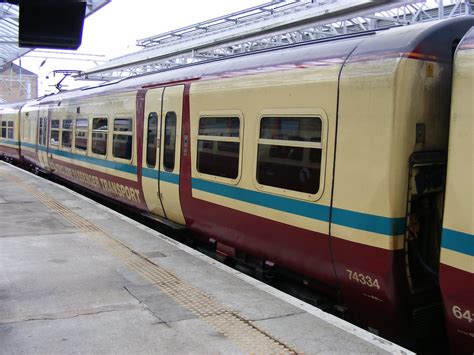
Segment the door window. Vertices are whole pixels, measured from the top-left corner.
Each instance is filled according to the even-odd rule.
[[[148,116],[147,142],[147,149],[146,158],[147,166],[151,168],[156,167],[157,138],[158,118],[157,112],[151,112]]]
[[[176,112],[167,112],[165,119],[165,128],[164,157],[163,166],[166,171],[174,171],[175,161],[176,137]]]

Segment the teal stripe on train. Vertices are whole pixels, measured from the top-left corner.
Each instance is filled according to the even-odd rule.
[[[441,247],[443,248],[471,256],[474,256],[474,235],[453,230],[445,228],[443,228]]]
[[[36,144],[33,144],[25,142],[21,142],[21,146],[24,146],[32,149],[36,149]],[[38,148],[39,150],[46,151],[46,147],[44,146],[39,145]]]
[[[272,195],[260,192],[193,178],[192,183],[193,188],[218,195],[277,210],[318,220],[325,222],[329,222],[330,216],[330,207],[308,202],[295,200],[290,198]],[[333,208],[332,213],[332,223],[356,229],[363,230],[387,236],[395,236],[404,234],[405,226],[405,218],[390,218],[341,209]],[[128,173],[136,174],[137,170],[136,166],[121,163],[113,162],[103,159],[86,156],[56,149],[49,149],[53,154]],[[179,174],[176,174],[164,171],[160,171],[160,179],[168,183],[179,184]],[[144,177],[158,180],[158,171],[153,169],[143,168],[142,173]],[[35,144],[23,143],[21,144],[32,148],[36,148]],[[37,147],[42,150],[47,150],[44,146]]]
[[[160,177],[160,180],[166,182],[174,184],[179,184],[179,174],[164,171],[160,171],[159,173]],[[142,175],[145,177],[153,179],[158,180],[158,175],[158,171],[154,169],[144,168],[142,168]]]
[[[302,201],[260,192],[193,178],[192,183],[192,188],[202,191],[237,200],[272,209],[326,222],[330,221],[330,207],[321,205],[315,203]],[[339,225],[383,235],[389,237],[394,236],[403,235],[405,230],[405,218],[391,218],[357,212],[335,208],[332,208],[332,222]]]
[[[75,160],[82,161],[91,164],[99,166],[113,169],[119,171],[133,174],[137,174],[137,167],[133,165],[120,163],[107,160],[99,158],[91,157],[66,151],[55,149],[50,148],[49,152],[56,155],[61,156]],[[172,173],[164,171],[160,171],[160,179],[166,182],[175,184],[179,184],[179,174]],[[154,179],[158,179],[157,170],[147,168],[143,168],[142,171],[143,176]],[[21,144],[30,148],[36,149],[36,145],[28,143],[23,143]],[[42,151],[46,151],[46,147],[39,145],[38,149]]]
[[[134,165],[121,163],[99,158],[87,156],[57,149],[49,148],[48,152],[53,154],[59,156],[87,163],[128,173],[137,175],[137,167]],[[36,145],[31,144],[27,143],[21,143],[28,147],[36,148]],[[39,145],[38,149],[42,151],[46,151],[46,147]]]
[[[13,140],[2,138],[0,138],[0,144],[6,144],[4,145],[14,146],[15,148],[19,148],[20,142]]]
[[[405,234],[406,220],[404,217],[400,218],[391,218],[358,212],[336,208],[333,208],[332,215],[332,223],[343,226],[389,236],[397,236]]]
[[[194,178],[192,180],[192,188],[195,189],[225,197],[277,210],[327,222],[329,221],[329,207],[307,202],[287,198],[236,187]]]

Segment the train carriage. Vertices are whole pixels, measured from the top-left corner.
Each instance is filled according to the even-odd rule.
[[[24,103],[12,103],[10,104],[4,104],[0,106],[0,154],[9,159],[12,159],[18,161],[20,160],[20,136],[19,138],[20,131],[19,110]]]
[[[248,69],[224,74],[217,78],[191,84],[190,92],[190,149],[196,149],[185,161],[191,175],[191,197],[186,189],[182,190],[183,207],[191,228],[217,241],[217,252],[234,257],[256,256],[268,265],[282,265],[306,276],[303,281],[328,292],[340,292],[352,315],[359,323],[385,336],[396,337],[417,333],[421,337],[431,328],[442,327],[441,304],[436,281],[424,267],[426,263],[436,271],[439,258],[440,229],[428,234],[428,226],[440,224],[448,133],[452,50],[471,23],[470,19],[457,22],[451,31],[445,31],[447,22],[396,29],[336,43],[320,43],[310,57],[305,57],[306,47],[280,51],[276,63],[262,54],[260,63],[266,63],[265,70]],[[417,240],[407,232],[406,224],[417,219],[423,202],[433,211],[424,217]],[[417,190],[416,181],[435,180],[427,189]],[[205,147],[218,148],[224,142],[228,151],[209,153]],[[234,157],[227,156],[230,148]]]
[[[440,22],[416,33],[422,26],[391,31],[363,43],[354,50],[341,73],[336,162],[332,211],[332,247],[335,266],[343,294],[359,319],[370,328],[382,330],[381,334],[406,331],[413,336],[421,338],[427,333],[440,332],[442,327],[441,306],[436,276],[439,260],[439,245],[443,198],[443,190],[448,136],[450,87],[453,49],[469,26],[469,22],[463,24],[461,29],[445,30],[446,22]],[[417,222],[418,234],[413,235],[411,226]]]
[[[49,106],[41,103],[41,99],[37,99],[26,103],[21,109],[19,115],[21,124],[20,135],[21,153],[22,162],[28,166],[34,167],[38,171],[50,172],[47,153],[48,153],[49,141],[50,134],[49,127],[50,123],[49,118]]]
[[[142,210],[146,209],[140,189],[137,172],[137,161],[138,157],[136,145],[137,140],[136,99],[136,93],[133,89],[114,94],[103,94],[95,96],[88,96],[83,99],[69,98],[58,100],[54,97],[50,98],[50,137],[48,155],[49,168],[57,175],[100,193],[127,205]]]
[[[287,269],[301,282],[342,301],[353,320],[374,332],[404,342],[411,338],[428,338],[442,327],[442,306],[438,278],[450,107],[453,50],[474,21],[471,16],[457,19],[348,36],[334,40],[324,40],[192,65],[91,88],[62,93],[26,104],[21,110],[23,155],[25,159],[43,169],[177,228],[186,227],[198,238],[213,245],[220,256],[236,260],[269,273]],[[443,246],[441,267],[444,300],[455,300],[449,296],[453,288],[446,266],[449,256]],[[465,303],[455,303],[462,310],[473,303],[465,298]],[[444,247],[448,229],[455,227],[445,221]],[[464,180],[472,190],[472,179]]]
[[[444,213],[440,271],[440,279],[448,331],[453,348],[461,349],[466,353],[472,353],[474,348],[474,207],[474,100],[474,28],[469,31],[457,49],[454,64],[451,116],[450,128],[446,198]]]

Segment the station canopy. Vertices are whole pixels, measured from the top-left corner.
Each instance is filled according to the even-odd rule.
[[[338,36],[355,34],[362,31],[371,31],[396,26],[403,26],[415,23],[472,14],[474,6],[474,0],[274,0],[257,6],[136,41],[142,50],[116,58],[82,73],[75,79],[92,80],[118,80],[128,77],[165,70],[171,68],[248,52],[256,51],[301,42],[318,40]]]

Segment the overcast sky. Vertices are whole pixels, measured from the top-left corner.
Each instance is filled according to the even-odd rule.
[[[97,54],[104,55],[110,59],[130,52],[137,51],[141,47],[135,47],[136,40],[155,35],[250,7],[268,2],[260,0],[170,0],[163,1],[148,0],[111,0],[113,1],[86,19],[84,24],[82,44],[77,53]],[[60,80],[61,76],[52,77],[51,71],[59,69],[73,69],[82,70],[95,66],[94,63],[81,61],[69,61],[49,59],[42,65],[44,59],[38,58],[31,58],[27,55],[21,59],[21,66],[39,75],[40,90],[39,95],[57,91],[49,86]],[[71,88],[72,82],[64,81]],[[19,59],[14,63],[19,64]]]

